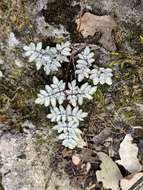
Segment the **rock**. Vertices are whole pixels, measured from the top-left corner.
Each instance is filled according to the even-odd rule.
[[[48,28],[48,23],[45,22],[45,18],[42,16],[38,16],[36,19],[36,29],[38,34],[40,34],[45,37],[49,35],[49,32],[47,28]]]
[[[36,20],[36,24],[37,34],[39,34],[43,37],[46,38],[50,37],[57,38],[69,38],[69,32],[67,32],[67,31],[63,25],[56,25],[58,26],[51,25],[45,22],[45,18],[42,16],[37,16]]]
[[[101,43],[103,47],[109,50],[114,51],[116,50],[116,47],[114,41],[112,37],[112,32],[116,27],[117,26],[113,18],[110,16],[109,15],[101,16],[94,15],[88,12],[86,12],[81,18],[76,21],[78,29],[80,26],[80,30],[83,36],[83,37],[94,36],[95,33],[100,32],[102,35],[100,41],[99,39],[99,43]]]
[[[68,178],[63,172],[61,177],[57,172],[53,171],[50,165],[50,156],[51,154],[47,147],[50,146],[49,150],[51,150],[51,144],[49,145],[46,142],[46,148],[44,143],[42,143],[36,147],[36,137],[30,129],[30,132],[26,134],[13,134],[9,132],[1,132],[0,145],[0,171],[2,178],[2,185],[5,190],[56,190],[58,186],[60,190],[72,190],[72,187],[70,187]],[[44,132],[43,136],[46,134]]]
[[[138,39],[139,37],[143,32],[143,21],[142,23],[143,16],[142,12],[143,8],[143,1],[141,0],[125,0],[127,1],[121,0],[98,0],[92,1],[94,0],[88,0],[87,2],[92,8],[92,12],[97,15],[110,15],[115,18],[118,25],[118,29],[123,35],[123,41],[122,39],[118,46],[123,52],[126,51],[130,53],[141,52],[142,50],[142,48],[140,44]],[[119,37],[117,37],[117,40],[119,40]]]
[[[72,156],[72,160],[73,164],[77,166],[78,165],[79,165],[81,160],[79,155],[77,154],[76,154]]]
[[[42,9],[46,9],[48,4],[48,3],[52,3],[56,0],[37,0],[36,3],[32,4],[32,5],[31,9],[33,6],[32,14],[35,13],[33,14],[38,14]]]
[[[127,23],[136,22],[134,23],[139,23],[142,18],[143,1],[135,0],[125,0],[127,1],[121,0],[97,0],[95,1],[90,0],[86,1],[92,6],[94,12],[99,13],[100,11],[100,15],[107,14],[114,15],[116,16],[118,21]]]
[[[48,189],[47,187],[46,190],[58,190],[56,189],[61,190],[75,190],[75,188],[71,187],[69,184],[69,178],[64,174],[63,173],[62,177],[59,177],[54,171],[50,177],[51,177],[51,178],[48,185]]]

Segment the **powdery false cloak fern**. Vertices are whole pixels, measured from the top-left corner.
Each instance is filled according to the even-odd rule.
[[[89,99],[89,100],[93,98],[93,96],[92,96],[96,91],[97,87],[96,86],[92,86],[87,83],[85,83],[79,87],[77,86],[76,85],[76,80],[74,80],[70,83],[68,83],[69,90],[66,91],[68,96],[67,99],[68,99],[70,104],[74,106],[78,105],[76,104],[82,105],[83,103],[83,99],[85,98]]]
[[[112,78],[113,74],[112,73],[112,69],[108,68],[104,69],[106,68],[95,68],[93,69],[92,69],[90,74],[90,78],[93,82],[94,85],[97,85],[98,83],[102,84],[106,84],[111,85],[112,83]]]
[[[35,102],[38,104],[45,105],[46,108],[48,106],[51,105],[54,107],[55,107],[57,102],[60,104],[62,104],[65,99],[65,94],[64,92],[65,88],[65,84],[62,79],[60,82],[54,75],[53,79],[53,83],[54,84],[48,85],[45,86],[45,90],[40,90],[40,94],[39,92],[38,97]]]
[[[96,91],[98,84],[105,84],[112,85],[112,70],[108,68],[100,68],[94,65],[95,60],[94,58],[94,54],[88,46],[83,51],[78,54],[75,67],[74,66],[75,77],[72,81],[67,83],[63,80],[59,80],[56,76],[53,76],[52,84],[48,85],[45,85],[45,89],[41,90],[38,94],[35,103],[42,105],[50,108],[50,112],[47,116],[48,120],[49,119],[56,124],[53,128],[55,130],[59,133],[58,139],[62,140],[62,144],[66,147],[72,149],[76,147],[83,148],[86,144],[82,138],[82,132],[79,128],[80,121],[84,121],[85,117],[87,117],[87,113],[78,107],[83,104],[83,99],[92,99],[93,95]],[[58,44],[54,47],[49,47],[49,46],[44,49],[42,48],[42,44],[41,42],[36,45],[32,43],[28,46],[24,46],[25,56],[29,58],[29,62],[35,62],[37,70],[43,68],[47,75],[55,73],[62,65],[62,63],[69,64],[72,50],[70,42]],[[89,84],[86,79],[91,82],[89,86]]]
[[[83,52],[82,52],[78,54],[78,58],[76,66],[76,70],[75,72],[78,76],[78,80],[80,83],[83,79],[88,78],[89,78],[90,72],[90,67],[95,60],[94,59],[94,53],[90,51],[90,48],[88,47],[86,47]]]
[[[58,68],[61,67],[61,63],[69,61],[68,56],[70,56],[70,50],[71,52],[70,46],[70,42],[63,43],[61,44],[57,44],[56,47],[51,47],[47,46],[46,49],[42,49],[42,43],[40,42],[36,45],[33,43],[32,43],[28,46],[24,46],[25,53],[23,54],[28,57],[29,57],[29,62],[35,61],[36,63],[36,67],[38,71],[43,65],[44,70],[48,76],[52,71],[58,71]]]

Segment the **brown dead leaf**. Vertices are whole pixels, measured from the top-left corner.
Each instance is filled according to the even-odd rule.
[[[134,175],[130,175],[125,178],[121,179],[120,184],[122,190],[128,190],[134,185],[135,185],[138,180],[142,177],[143,177],[143,172],[139,172],[141,173],[137,173]],[[139,182],[140,187],[142,187],[143,185],[143,180],[141,185]]]
[[[133,139],[131,135],[129,134],[127,134],[123,140],[120,145],[119,153],[121,160],[116,161],[117,163],[121,165],[127,170],[132,173],[134,172],[138,172],[142,170],[142,166],[139,162],[138,157],[137,159],[138,153],[138,148],[136,144],[131,142],[134,140]]]
[[[99,182],[101,181],[103,183],[103,187],[105,188],[109,188],[113,190],[119,190],[119,182],[122,178],[122,175],[118,167],[114,161],[113,163],[113,161],[109,156],[102,152],[99,152],[98,154],[99,158],[102,162],[101,166],[99,167],[102,169],[96,172],[97,180]]]
[[[80,27],[80,31],[84,38],[88,37],[89,36],[95,36],[93,35],[97,32],[101,32],[102,36],[99,42],[104,46],[102,47],[104,47],[109,50],[114,51],[116,50],[116,47],[114,41],[112,37],[112,32],[116,27],[117,26],[113,18],[112,17],[107,15],[103,16],[97,16],[88,12],[86,12],[81,18],[76,20],[77,26],[77,31]]]

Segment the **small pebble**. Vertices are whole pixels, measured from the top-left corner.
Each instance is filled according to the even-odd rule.
[[[77,166],[78,164],[79,166],[80,161],[81,161],[79,157],[80,156],[76,154],[72,156],[72,160],[73,164]]]

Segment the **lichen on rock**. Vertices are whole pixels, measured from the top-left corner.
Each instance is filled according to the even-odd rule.
[[[13,134],[9,132],[1,133],[0,144],[0,153],[1,157],[0,164],[1,165],[0,172],[2,176],[2,184],[5,190],[55,190],[58,185],[60,190],[72,190],[72,187],[70,187],[68,177],[64,173],[60,178],[60,175],[51,169],[50,164],[50,156],[53,150],[50,142],[49,146],[47,141],[43,141],[42,145],[37,144],[37,136],[39,132],[32,128],[31,130],[25,130],[25,133],[21,135],[17,133]],[[41,136],[46,134],[43,129],[43,134],[41,131]],[[7,127],[1,125],[1,128]],[[50,149],[51,151],[47,150]]]

